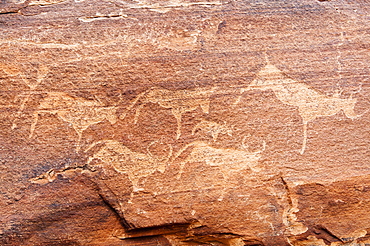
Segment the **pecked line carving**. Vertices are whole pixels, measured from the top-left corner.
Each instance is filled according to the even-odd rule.
[[[216,122],[212,121],[208,121],[203,119],[197,124],[196,124],[192,130],[192,135],[196,135],[194,134],[199,131],[203,131],[211,135],[213,139],[214,142],[216,142],[219,135],[220,134],[225,134],[229,136],[232,136],[232,130],[231,128],[227,126],[226,121],[224,124],[220,124]]]
[[[103,166],[111,166],[116,172],[127,174],[132,184],[133,188],[131,195],[131,200],[134,193],[143,190],[139,185],[140,180],[147,177],[155,172],[164,173],[169,161],[175,161],[185,151],[189,148],[192,148],[191,152],[186,157],[180,164],[180,169],[176,179],[181,179],[185,165],[192,162],[204,162],[210,166],[215,166],[219,167],[226,182],[232,175],[245,169],[250,169],[253,171],[259,171],[258,162],[261,157],[261,153],[265,150],[266,145],[264,141],[262,149],[254,152],[250,152],[245,150],[231,149],[222,149],[216,148],[202,141],[196,141],[186,145],[173,156],[172,145],[168,144],[168,155],[161,157],[156,156],[151,153],[150,149],[152,145],[159,141],[154,141],[147,146],[147,153],[136,152],[116,140],[103,140],[94,143],[84,151],[87,152],[99,145],[100,147],[98,151],[88,158],[86,166],[90,166],[94,160],[100,160]],[[248,147],[243,143],[244,148]]]
[[[200,107],[204,113],[209,113],[210,101],[210,97],[212,93],[216,91],[216,87],[212,88],[199,88],[192,90],[178,90],[174,91],[165,89],[157,88],[152,88],[138,95],[128,107],[126,113],[122,114],[120,118],[123,119],[126,117],[127,112],[134,108],[136,106],[134,122],[136,124],[138,121],[140,116],[140,112],[145,105],[149,103],[158,103],[161,107],[165,108],[170,109],[177,122],[177,126],[176,139],[179,139],[181,135],[181,120],[184,113],[193,111]]]
[[[15,102],[16,102],[22,98],[20,102],[20,106],[12,125],[12,129],[14,130],[17,126],[15,122],[22,114],[24,110],[26,104],[29,100],[33,92],[42,82],[48,73],[49,72],[49,68],[47,66],[43,65],[39,65],[38,70],[36,81],[34,82],[26,77],[15,65],[9,64],[4,64],[0,63],[0,69],[4,71],[7,75],[14,76],[20,76],[25,85],[29,88],[29,90],[20,94],[21,95],[17,95]]]
[[[129,179],[132,183],[133,187],[133,191],[131,194],[131,199],[134,192],[142,190],[139,186],[139,182],[141,178],[146,177],[157,171],[164,173],[167,163],[170,159],[172,155],[172,146],[168,144],[169,148],[168,157],[159,158],[153,155],[150,151],[150,147],[158,141],[154,141],[148,145],[147,150],[147,154],[133,151],[119,142],[115,140],[103,140],[94,143],[85,150],[85,153],[98,144],[104,144],[95,154],[88,159],[87,164],[89,166],[94,159],[98,159],[104,163],[111,166],[118,172],[127,174]]]
[[[188,144],[178,151],[174,158],[178,158],[183,152],[189,148],[192,148],[190,153],[186,157],[180,164],[180,169],[176,179],[180,179],[184,171],[184,167],[189,163],[200,162],[204,162],[208,165],[212,167],[218,167],[223,175],[223,180],[226,182],[234,175],[238,173],[243,170],[249,169],[255,172],[259,172],[261,170],[258,166],[259,160],[262,156],[262,152],[266,149],[266,144],[264,141],[263,144],[262,149],[254,152],[250,152],[246,150],[233,149],[223,148],[216,148],[205,142],[201,141],[195,141]],[[222,201],[227,190],[227,186],[225,185],[220,197],[217,200]],[[246,138],[244,137],[242,147],[246,149],[248,145],[244,144]]]
[[[225,180],[229,179],[233,172],[238,172],[245,169],[250,169],[253,171],[261,171],[257,166],[258,162],[262,155],[260,154],[266,149],[266,144],[264,141],[263,144],[262,149],[255,152],[250,152],[245,150],[221,148],[216,148],[205,142],[201,141],[195,141],[186,145],[175,155],[174,159],[178,158],[183,152],[192,147],[190,154],[181,162],[180,169],[177,179],[181,178],[184,168],[187,163],[203,161],[210,166],[216,166],[220,168],[222,172]],[[246,148],[246,146],[243,142],[243,147]],[[245,141],[245,137],[243,141]]]
[[[245,150],[234,149],[218,148],[213,147],[209,144],[205,142],[201,141],[195,141],[188,144],[184,147],[175,155],[175,159],[179,157],[185,150],[192,147],[191,152],[187,156],[180,164],[180,169],[177,178],[179,180],[184,172],[184,168],[186,164],[196,162],[204,162],[210,166],[218,167],[222,173],[224,181],[228,181],[230,177],[236,174],[245,169],[249,169],[255,172],[261,171],[258,165],[259,160],[262,156],[262,152],[266,149],[266,144],[264,141],[263,144],[262,149],[254,152],[250,152]],[[219,199],[218,200],[223,200],[227,187],[225,186]],[[247,147],[244,143],[246,138],[243,138],[243,148],[247,149]]]
[[[307,126],[309,122],[321,117],[334,115],[341,111],[343,111],[346,116],[351,119],[355,119],[360,117],[368,111],[361,114],[356,114],[354,110],[357,100],[356,98],[352,98],[352,94],[349,98],[341,98],[339,92],[338,92],[332,96],[328,96],[316,91],[304,83],[302,83],[290,78],[281,71],[275,66],[267,62],[266,66],[260,70],[255,78],[248,87],[241,89],[241,93],[252,90],[261,90],[263,91],[272,90],[278,99],[283,103],[288,105],[297,107],[300,115],[303,121],[303,140],[302,147],[299,154],[303,154],[305,150],[307,141]],[[235,103],[236,104],[240,101],[241,95]]]
[[[107,120],[112,124],[115,124],[117,120],[116,111],[117,107],[113,106],[106,106],[101,102],[97,100],[87,100],[83,98],[73,97],[66,93],[62,92],[48,92],[47,95],[40,103],[37,110],[33,114],[33,122],[31,125],[29,138],[32,138],[38,122],[39,115],[44,114],[51,114],[56,115],[62,120],[71,124],[78,136],[76,147],[77,153],[80,149],[80,144],[83,133],[87,128],[94,124]]]

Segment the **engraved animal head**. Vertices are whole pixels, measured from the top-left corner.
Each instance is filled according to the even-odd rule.
[[[103,107],[105,108],[100,108],[98,113],[104,115],[105,117],[112,125],[116,123],[118,119],[116,112],[117,108],[115,107]]]
[[[150,175],[156,171],[163,173],[165,171],[167,162],[170,158],[172,154],[172,147],[173,146],[169,145],[169,153],[167,157],[158,158],[150,152],[150,148],[159,141],[154,141],[148,145],[147,150],[148,154],[143,153],[134,151],[115,140],[103,140],[94,143],[88,147],[85,151],[86,152],[94,147],[99,144],[104,144],[95,154],[88,159],[87,164],[88,166],[95,159],[99,159],[103,164],[112,166],[117,172],[127,174],[129,178],[133,185],[133,192],[140,190],[138,184],[140,179],[146,177]]]
[[[188,144],[183,148],[175,155],[175,159],[181,155],[184,151],[190,147],[192,147],[190,154],[181,163],[179,172],[177,178],[179,179],[183,172],[184,167],[187,163],[203,161],[208,165],[213,166],[218,166],[222,170],[224,170],[223,174],[225,179],[228,179],[228,176],[230,176],[231,172],[240,171],[244,169],[250,169],[253,171],[257,171],[261,170],[257,167],[258,161],[262,156],[261,154],[265,149],[266,144],[263,141],[263,149],[253,152],[246,150],[231,149],[225,148],[226,149],[216,148],[205,142],[201,141],[195,141]],[[246,149],[246,144],[244,143],[245,137],[242,144]]]
[[[113,106],[109,107],[105,106],[98,100],[89,100],[79,97],[73,97],[66,93],[62,92],[48,92],[46,97],[42,99],[39,105],[38,110],[34,112],[33,116],[34,120],[31,126],[29,138],[32,137],[38,121],[39,115],[45,113],[54,114],[64,121],[70,123],[78,135],[78,139],[76,147],[76,151],[78,152],[80,148],[80,144],[82,137],[84,131],[93,124],[97,124],[107,119],[111,124],[115,124],[117,121],[116,111],[117,107]]]

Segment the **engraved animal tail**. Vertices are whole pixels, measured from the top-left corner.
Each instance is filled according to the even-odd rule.
[[[87,152],[93,148],[97,145],[102,143],[106,144],[106,141],[108,140],[100,140],[102,141],[98,141],[93,143],[86,149],[85,150],[84,152],[86,153]],[[90,156],[87,161],[86,164],[87,165],[88,165],[92,162],[91,161],[95,159],[95,156],[93,155],[94,156]]]
[[[91,144],[88,148],[84,150],[85,153],[92,149],[93,148],[97,145],[102,143],[106,144],[108,140],[100,140],[102,141],[98,141]]]
[[[235,106],[240,103],[240,102],[242,98],[242,94],[244,93],[245,89],[243,88],[241,88],[239,94],[239,95],[233,104],[233,106]]]
[[[258,75],[247,87],[244,87],[240,88],[239,93],[239,95],[233,104],[233,106],[235,106],[240,103],[241,100],[243,96],[243,93],[251,90],[255,90],[256,88],[256,84],[258,83],[259,79]]]
[[[251,90],[253,90],[256,83],[255,81],[258,81],[259,79],[258,73],[256,77],[248,86],[248,87],[240,89],[240,93],[236,100],[233,104],[233,106],[235,106],[241,101],[242,95],[245,92]],[[265,65],[266,66],[271,65],[269,58],[266,51],[264,51]]]
[[[140,99],[142,97],[147,93],[147,91],[143,91],[145,92],[140,93],[131,103],[126,109],[126,112],[122,113],[120,117],[118,118],[123,119],[124,119],[128,113],[137,103]],[[137,119],[135,119],[135,125],[136,123]],[[136,114],[135,117],[136,118]]]
[[[175,154],[172,160],[172,161],[176,159],[185,151],[190,147],[195,146],[205,145],[205,143],[201,141],[195,141],[186,145],[178,151],[176,155]],[[179,172],[177,176],[177,179],[180,179],[182,175],[184,167],[186,163],[186,161],[182,161],[184,162],[181,162]]]
[[[176,137],[177,141],[180,137],[181,135],[182,122],[181,124],[182,116],[182,112],[181,114],[180,110],[177,110],[173,108],[172,111],[172,113],[176,119],[177,123]]]
[[[152,153],[151,154],[150,147],[155,143],[159,141],[154,141],[148,145],[147,148],[147,152],[148,154],[152,159],[162,163],[161,167],[158,169],[161,173],[165,173],[164,172],[166,168],[166,165],[171,158],[173,154],[173,148],[171,144],[167,144],[169,147],[169,152],[168,156],[163,158],[164,159],[160,159],[156,158]]]

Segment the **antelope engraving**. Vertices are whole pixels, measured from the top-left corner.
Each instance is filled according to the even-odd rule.
[[[151,103],[157,103],[164,108],[171,109],[172,114],[176,118],[177,122],[177,133],[176,138],[179,139],[181,135],[181,118],[184,113],[193,111],[200,107],[204,113],[209,113],[210,99],[211,94],[215,91],[216,88],[209,89],[205,88],[200,88],[192,90],[181,90],[173,91],[165,89],[157,88],[152,88],[138,95],[129,106],[126,113],[122,114],[120,118],[122,119],[126,117],[127,112],[131,110],[137,103],[138,105],[135,114],[134,123],[136,124],[140,115],[140,111],[146,104]]]
[[[87,100],[83,98],[73,97],[63,92],[48,92],[47,95],[40,103],[37,110],[33,114],[33,122],[31,126],[29,138],[33,136],[38,120],[40,114],[52,114],[57,116],[64,121],[70,123],[78,135],[78,139],[76,147],[76,151],[78,152],[80,148],[80,142],[84,131],[90,126],[101,122],[107,119],[111,124],[115,124],[117,120],[116,111],[116,107],[112,106],[108,107],[103,105],[103,103],[97,100]]]
[[[207,143],[202,141],[195,141],[188,144],[179,151],[176,155],[174,159],[178,158],[184,151],[191,147],[193,148],[190,153],[185,160],[181,162],[179,173],[177,179],[181,178],[183,172],[184,166],[188,163],[204,161],[207,165],[211,166],[215,166],[219,167],[223,174],[225,180],[229,179],[233,172],[239,172],[245,169],[250,169],[253,171],[259,171],[258,165],[258,161],[261,157],[261,153],[265,150],[266,145],[263,141],[263,146],[261,150],[254,152],[250,152],[245,150],[231,149],[221,149],[213,147]],[[244,144],[245,140],[244,137],[242,147],[247,150],[247,146]]]
[[[29,91],[21,93],[19,96],[18,94],[15,101],[16,103],[19,99],[19,98],[23,97],[23,98],[20,103],[20,107],[17,113],[12,125],[12,129],[15,129],[17,126],[16,122],[15,124],[16,119],[20,117],[25,107],[25,106],[33,92],[36,88],[43,80],[49,71],[48,67],[44,65],[39,65],[37,77],[35,82],[33,82],[26,78],[27,77],[23,74],[21,72],[18,68],[13,65],[7,65],[0,63],[0,69],[4,71],[7,74],[13,76],[20,76],[24,83],[26,84],[29,89]]]
[[[362,116],[364,113],[359,115],[355,113],[354,109],[357,101],[357,98],[352,98],[352,94],[348,99],[340,98],[340,92],[336,93],[331,97],[318,92],[311,88],[307,85],[290,78],[281,71],[275,66],[267,62],[267,65],[259,71],[256,77],[247,88],[241,88],[241,93],[251,90],[261,90],[263,91],[272,90],[278,99],[283,103],[288,105],[297,107],[300,115],[303,121],[303,140],[302,147],[299,154],[303,154],[305,150],[307,141],[307,123],[320,117],[329,116],[333,116],[342,110],[346,116],[351,119],[355,119]],[[236,103],[238,103],[240,98],[239,98]]]
[[[199,130],[201,130],[211,134],[212,137],[214,142],[217,141],[218,135],[221,134],[226,134],[230,136],[232,136],[232,131],[225,123],[222,125],[216,122],[204,120],[200,120],[202,121],[200,122],[196,125],[195,126],[192,131],[192,135],[193,135]]]
[[[98,159],[107,165],[111,165],[117,172],[127,174],[133,186],[133,192],[130,194],[132,199],[133,193],[141,190],[138,185],[140,179],[148,176],[157,171],[164,173],[167,163],[170,159],[172,155],[172,146],[168,143],[169,149],[168,157],[158,158],[150,152],[150,147],[158,141],[154,141],[148,145],[147,150],[148,154],[133,151],[119,142],[115,140],[103,140],[92,144],[85,152],[89,151],[92,148],[98,144],[105,144],[95,154],[88,159],[87,164],[88,166],[94,159]]]
[[[250,152],[245,150],[231,149],[222,149],[213,147],[207,143],[202,141],[194,141],[183,148],[176,154],[175,158],[179,157],[184,151],[190,147],[193,147],[190,153],[180,164],[180,169],[176,179],[180,179],[183,173],[184,168],[187,163],[204,162],[208,165],[218,167],[222,173],[224,181],[228,181],[230,177],[236,174],[245,169],[249,169],[255,172],[261,171],[258,166],[258,162],[262,155],[261,154],[265,149],[266,145],[263,141],[263,146],[261,150],[254,152]],[[224,195],[226,191],[227,187],[225,186],[221,195],[218,200],[223,200]],[[246,145],[244,143],[245,139],[244,137],[242,146],[246,149]]]

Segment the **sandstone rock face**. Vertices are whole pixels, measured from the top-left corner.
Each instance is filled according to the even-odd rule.
[[[0,4],[0,181],[0,245],[292,245],[297,246],[320,245],[370,245],[370,111],[370,28],[370,2],[356,0],[303,1],[231,0],[170,0],[166,1],[146,0],[99,1],[95,0],[2,0]]]

